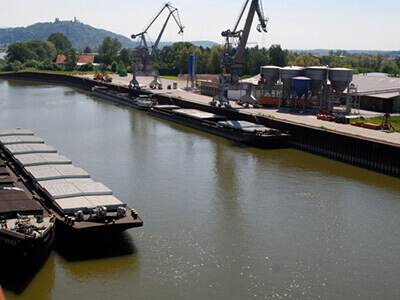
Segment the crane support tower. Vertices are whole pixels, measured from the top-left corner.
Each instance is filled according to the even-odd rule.
[[[180,17],[177,8],[173,7],[170,3],[165,3],[155,16],[143,30],[143,31],[137,34],[131,34],[132,39],[140,38],[138,47],[134,48],[132,52],[132,62],[133,60],[132,69],[133,77],[128,87],[135,89],[141,89],[136,78],[136,74],[139,68],[144,75],[151,75],[155,77],[150,84],[150,88],[155,89],[157,88],[162,89],[162,84],[158,76],[158,70],[153,66],[156,59],[156,51],[163,34],[169,21],[172,16],[179,28],[179,34],[183,34],[184,27],[181,23]],[[168,15],[154,44],[150,48],[147,39],[150,41],[148,31],[153,24],[160,16],[164,10],[168,10]]]
[[[246,0],[233,29],[224,31],[220,34],[225,38],[225,42],[221,60],[222,73],[219,77],[218,88],[218,93],[209,104],[215,106],[219,101],[219,106],[223,105],[229,108],[231,107],[228,99],[226,95],[227,91],[232,87],[239,87],[239,78],[242,74],[245,60],[245,49],[248,39],[251,27],[256,12],[259,20],[257,27],[257,32],[267,32],[267,24],[268,20],[264,15],[261,0]],[[246,94],[240,98],[239,97],[238,103],[243,104],[257,106],[258,102],[251,94],[251,84],[242,84],[240,89],[245,90]],[[250,3],[250,7],[248,13],[245,23],[244,28],[240,30],[238,28],[240,22],[249,3]]]

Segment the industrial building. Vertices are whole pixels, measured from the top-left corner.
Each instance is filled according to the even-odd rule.
[[[331,68],[323,66],[308,67],[306,68],[294,66],[289,67],[263,66],[260,70],[260,74],[251,78],[242,81],[242,83],[248,83],[252,85],[252,93],[258,100],[260,105],[267,106],[294,106],[298,108],[325,108],[350,112],[351,109],[362,109],[389,113],[400,112],[400,78],[389,77],[385,74],[380,73],[353,75],[353,70],[344,68]],[[218,91],[218,87],[212,83],[202,83],[201,93],[212,96]],[[238,86],[227,91],[227,97],[231,100],[236,100],[246,93]]]

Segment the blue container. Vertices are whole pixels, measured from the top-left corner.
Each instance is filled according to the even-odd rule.
[[[197,55],[190,54],[189,57],[188,68],[188,72],[190,75],[193,74],[197,74]],[[193,69],[194,66],[194,71]]]
[[[311,78],[301,76],[299,77],[294,77],[292,80],[292,88],[293,90],[297,95],[300,98],[307,92],[310,87]]]

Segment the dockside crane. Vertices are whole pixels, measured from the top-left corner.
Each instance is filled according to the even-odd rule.
[[[245,49],[248,39],[251,27],[256,12],[259,20],[257,27],[257,32],[267,32],[267,24],[268,20],[264,15],[261,0],[246,0],[237,20],[232,30],[229,29],[220,33],[225,40],[221,61],[222,74],[220,74],[218,84],[218,93],[209,104],[215,106],[219,101],[219,106],[231,107],[228,99],[226,95],[227,91],[233,87],[237,88],[239,85],[239,79],[243,71],[245,60]],[[251,84],[242,84],[240,89],[245,90],[246,94],[239,99],[238,103],[257,105],[257,100],[251,94]],[[250,5],[244,28],[240,30],[238,28],[241,20],[249,3]]]
[[[162,89],[162,84],[159,78],[158,70],[154,66],[156,58],[156,51],[163,34],[169,21],[172,16],[179,28],[178,34],[183,34],[184,28],[181,22],[178,10],[169,3],[165,3],[155,16],[143,30],[143,31],[137,34],[131,34],[132,39],[140,38],[139,45],[132,52],[132,59],[133,63],[132,68],[133,77],[130,83],[129,88],[140,89],[139,83],[136,78],[138,68],[142,70],[143,75],[151,75],[155,77],[150,84],[150,88],[155,89],[157,88]],[[150,48],[147,39],[150,41],[148,31],[164,10],[168,10],[168,15],[154,44]]]

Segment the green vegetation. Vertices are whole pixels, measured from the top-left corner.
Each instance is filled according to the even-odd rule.
[[[382,124],[382,121],[383,117],[365,118],[361,117],[359,118],[351,119],[350,121],[351,123],[358,122],[363,122],[375,124]],[[394,128],[396,132],[400,132],[400,116],[391,116],[391,123]]]
[[[98,29],[85,24],[69,21],[58,21],[53,23],[48,22],[44,23],[37,23],[28,27],[24,27],[0,29],[0,44],[10,44],[16,42],[16,41],[25,42],[32,40],[47,40],[50,35],[54,33],[61,33],[69,38],[74,48],[78,51],[83,51],[87,45],[92,49],[96,50],[103,40],[108,36],[112,38],[117,38],[122,43],[123,47],[128,47],[132,48],[134,46],[134,42],[128,38],[102,29]]]
[[[122,45],[117,38],[111,39],[110,37],[106,37],[103,41],[99,48],[99,52],[100,60],[101,62],[107,65],[110,65],[117,60],[118,55],[121,48],[122,48]]]
[[[69,40],[64,34],[60,33],[53,33],[48,37],[47,41],[52,43],[55,45],[58,54],[63,54],[67,49],[71,49],[72,48],[72,44]]]
[[[291,52],[282,49],[280,45],[272,45],[269,49],[256,47],[246,49],[246,56],[244,70],[243,74],[254,76],[260,72],[260,66],[268,65],[285,66],[289,66],[293,65],[306,67],[310,66],[327,65],[332,68],[341,67],[345,67],[353,69],[355,74],[373,72],[382,72],[390,74],[392,76],[400,76],[400,56],[395,59],[389,57],[389,52],[386,57],[382,53],[374,54],[351,53],[346,51],[332,51],[327,55],[318,56],[307,53],[301,53]],[[161,75],[176,75],[180,73],[187,73],[188,67],[188,55],[193,53],[194,44],[189,43],[176,43],[170,46],[167,46],[157,52],[158,61],[156,65]],[[195,47],[195,52],[198,58],[198,74],[218,74],[221,72],[220,65],[222,50],[220,46],[217,45],[210,48]]]

